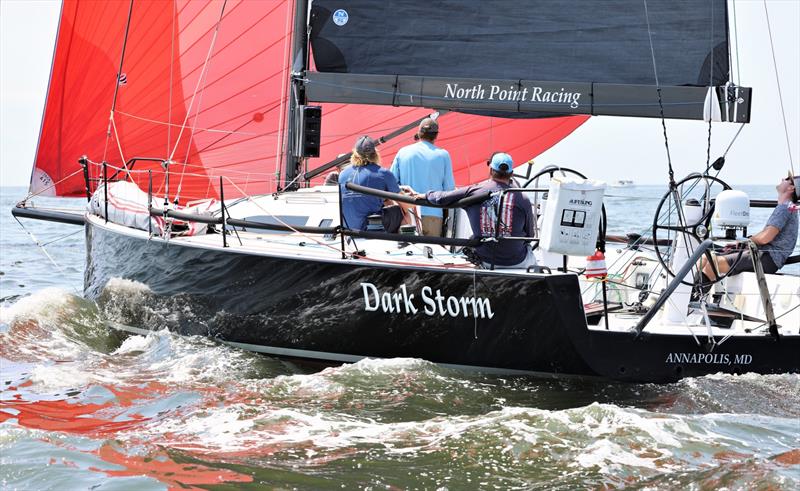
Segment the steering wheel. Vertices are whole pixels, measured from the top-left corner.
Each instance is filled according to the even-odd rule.
[[[693,173],[679,181],[661,199],[655,213],[652,230],[655,252],[660,263],[671,277],[675,277],[674,270],[679,269],[673,265],[673,255],[678,245],[683,244],[687,250],[687,254],[691,255],[699,244],[709,237],[711,220],[714,210],[714,198],[720,191],[732,189],[729,185],[720,179],[712,176],[697,173]],[[720,275],[716,269],[716,262],[708,249],[703,256],[713,265],[717,278],[703,281],[700,268],[694,270],[696,281],[680,280],[684,285],[706,287],[718,282],[727,277],[730,272]],[[700,207],[699,217],[687,216],[687,205]],[[731,270],[742,258],[744,250],[740,249]]]

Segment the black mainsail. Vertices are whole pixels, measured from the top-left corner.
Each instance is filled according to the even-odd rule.
[[[702,120],[709,87],[714,87],[725,121],[748,122],[750,89],[723,90],[729,79],[728,18],[726,0],[594,0],[517,2],[513,1],[464,2],[447,0],[432,4],[409,0],[381,4],[368,0],[319,0],[312,3],[310,33],[315,70],[306,73],[305,84],[309,100],[320,101],[432,107],[454,110],[517,113],[529,118],[549,114],[586,114],[658,117]],[[739,103],[735,111],[728,111],[727,103]]]

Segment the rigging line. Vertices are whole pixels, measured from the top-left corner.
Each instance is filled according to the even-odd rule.
[[[710,158],[711,146],[712,123],[711,118],[710,117],[708,122],[707,139],[707,147],[706,172],[711,166]]]
[[[649,14],[647,4],[647,0],[643,0],[646,21],[652,61],[654,70],[654,76],[656,83],[661,120],[667,157],[670,183],[670,187],[674,187],[674,171],[672,165],[668,141],[667,131],[664,114],[662,96],[657,70],[657,66],[652,37],[652,31],[649,19]]]
[[[199,115],[206,85],[207,78],[209,71],[205,65],[201,74],[203,82],[193,122],[192,128],[190,134],[185,157],[183,163],[180,179],[175,197],[176,204],[181,194],[184,177],[188,163],[194,134],[196,133],[197,124],[199,119]],[[196,152],[198,154],[203,151],[228,137],[232,133],[229,133]],[[225,4],[223,4],[220,18],[215,30],[214,39],[212,42],[212,46],[216,39],[218,29],[224,13]],[[247,122],[237,129],[237,130],[245,126]],[[207,64],[210,65],[210,57]],[[259,136],[256,134],[250,134],[253,136]]]
[[[779,315],[775,316],[776,321],[781,318],[800,308],[800,305],[797,305]],[[767,322],[763,322],[751,330],[754,332],[757,330],[761,330],[765,328],[768,328],[769,326]]]
[[[171,122],[172,108],[173,86],[174,58],[175,36],[175,28],[177,13],[177,3],[173,0],[172,17],[171,45],[170,58],[170,69],[169,90],[168,101],[167,138],[166,153],[170,153],[171,139],[171,132],[172,126]]]
[[[723,157],[725,157],[731,148],[741,132],[745,126],[746,123],[741,123],[740,127],[739,128],[728,146],[723,154]]]
[[[129,170],[127,166],[127,161],[124,156],[121,146],[121,144],[114,119],[112,118],[110,122],[113,129],[115,138],[122,162],[123,168],[122,168],[129,178],[133,183],[133,179]]]
[[[63,236],[52,240],[40,245],[43,247],[72,236],[81,233],[85,232],[84,231],[83,229],[80,229],[76,231]]]
[[[333,246],[305,233],[299,231],[276,215],[272,213],[251,197],[246,195],[242,189],[234,182],[223,176],[223,178],[245,197],[245,199],[274,219],[280,224],[291,230],[295,233],[318,245],[334,251],[337,255],[342,253],[342,249]],[[357,258],[361,260],[381,263],[385,264],[426,266],[431,267],[437,267],[435,264],[423,263],[418,263],[407,261],[394,261],[358,255],[357,253],[347,253],[352,258]],[[446,269],[467,267],[469,265],[448,264],[444,264],[440,266]]]
[[[202,132],[215,133],[219,133],[228,135],[232,134],[236,134],[248,136],[273,136],[268,134],[262,135],[256,133],[246,132],[242,132],[235,130],[230,130],[207,128],[198,128],[197,131]],[[117,114],[123,115],[133,119],[135,119],[154,124],[163,125],[170,127],[179,127],[180,125],[173,123],[146,118],[121,111],[117,111]]]
[[[713,87],[714,76],[715,57],[714,34],[714,0],[712,0],[710,4],[711,16],[711,26],[709,39],[709,43],[711,55],[711,60],[709,74],[709,87]],[[712,117],[709,116],[707,138],[707,151],[706,170],[710,165],[711,140],[712,132]]]
[[[477,300],[477,267],[473,271],[473,299]],[[478,328],[477,321],[477,316],[474,316],[474,339],[478,339],[477,328]]]
[[[714,0],[709,3],[711,13],[711,17],[710,21],[711,27],[709,37],[709,43],[711,58],[710,62],[709,75],[709,86],[713,86],[713,82],[714,66],[715,62],[714,29]]]
[[[734,41],[734,45],[736,52],[736,84],[741,83],[739,53],[738,35],[736,15],[736,0],[731,0],[732,7],[733,13],[733,25]],[[729,54],[732,52],[729,48]],[[732,59],[730,62],[732,66]]]
[[[55,188],[59,184],[69,179],[74,176],[83,172],[83,168],[79,168],[79,169],[66,176],[61,179],[38,191],[32,194],[29,189],[28,195],[22,200],[22,204],[26,202],[30,199],[37,196],[41,195],[47,191]]]
[[[790,140],[788,131],[780,82],[778,74],[777,62],[775,57],[775,53],[772,34],[771,27],[766,0],[763,0],[763,4],[766,18],[772,57],[775,76],[781,111],[787,147],[787,152],[789,156],[790,165],[794,175],[794,164],[792,156]]]
[[[280,132],[279,131],[260,134],[259,133],[241,132],[238,130],[250,124],[253,120],[247,120],[234,130],[224,132],[226,134],[202,148],[198,150],[198,154],[218,144],[230,136],[235,134],[256,137],[277,137],[276,133]],[[266,114],[279,107],[280,103],[278,103],[261,112],[262,115]],[[277,140],[280,140],[279,136]]]
[[[196,131],[198,119],[206,86],[207,77],[209,72],[205,66],[201,76],[203,81],[199,96],[197,107],[195,113],[191,130],[189,134],[185,157],[183,161],[180,178],[175,196],[175,202],[177,203],[179,199],[181,191],[187,164],[190,156],[193,137]],[[210,57],[209,59],[209,66],[210,64]]]
[[[284,160],[283,149],[283,134],[286,129],[287,121],[286,106],[290,96],[287,90],[288,77],[287,73],[289,66],[292,62],[291,58],[290,47],[294,34],[292,26],[290,29],[294,9],[292,4],[286,3],[286,17],[284,31],[286,34],[284,37],[284,49],[283,58],[284,62],[282,72],[281,90],[278,131],[278,137],[276,141],[275,159],[275,166],[274,173],[276,182],[280,183],[281,177],[281,164]]]
[[[277,222],[303,237],[321,246],[323,246],[335,251],[338,255],[342,253],[340,248],[331,246],[320,241],[315,238],[300,232],[280,218],[279,216],[275,215],[261,205],[261,204],[254,200],[248,195],[233,181],[228,178],[223,176],[223,177],[229,184],[233,185],[236,190],[246,197],[247,201],[253,204],[277,221]]]
[[[171,152],[168,160],[172,160],[176,151],[177,151],[183,133],[185,129],[201,83],[204,79],[204,73],[206,70],[209,63],[218,34],[227,1],[225,0],[223,3],[218,20],[215,26],[214,32],[206,57],[204,61],[202,70],[199,76],[188,107],[183,121],[181,125],[181,129]]]
[[[115,83],[115,88],[109,118],[109,124],[107,130],[106,140],[103,153],[103,162],[106,158],[109,140],[111,136],[111,128],[114,116],[120,83],[123,65],[126,49],[132,16],[132,12],[134,0],[130,0],[129,11],[125,29],[125,31],[119,66]]]
[[[18,217],[14,216],[14,218],[19,225],[23,230],[39,248],[43,253],[63,276],[67,273],[58,265],[58,264],[47,251],[44,246],[44,244],[41,244],[37,238],[22,224]],[[73,286],[73,292],[74,290],[79,297],[81,293]],[[80,233],[84,230],[79,230]]]
[[[262,173],[247,171],[240,171],[233,169],[226,169],[222,166],[218,167],[209,167],[185,163],[186,167],[205,170],[215,170],[224,169],[226,173],[231,173],[249,176],[252,175],[258,176],[266,178],[272,175],[272,174],[266,172]],[[129,174],[145,174],[153,169],[136,169],[134,170],[129,170]],[[188,175],[198,177],[206,177],[209,175],[205,173],[188,173]],[[114,166],[113,164],[107,164],[109,169],[113,169],[115,171],[123,171],[123,168]],[[77,170],[74,174],[83,171],[81,170]],[[156,171],[156,174],[160,174],[160,171]],[[92,163],[96,166],[101,164]]]

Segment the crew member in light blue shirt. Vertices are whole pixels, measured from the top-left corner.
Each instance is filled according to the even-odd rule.
[[[415,138],[417,143],[403,147],[397,153],[390,169],[401,185],[411,187],[415,192],[424,193],[431,191],[451,191],[455,186],[450,155],[446,150],[438,147],[434,144],[439,132],[439,125],[433,118],[426,118],[421,121]],[[421,216],[423,234],[427,236],[442,236],[443,212],[441,208],[421,207]]]

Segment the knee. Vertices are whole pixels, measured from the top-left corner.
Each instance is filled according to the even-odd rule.
[[[718,257],[716,258],[717,268],[719,272],[720,270],[720,273],[726,273],[729,271],[730,267],[725,257]]]

